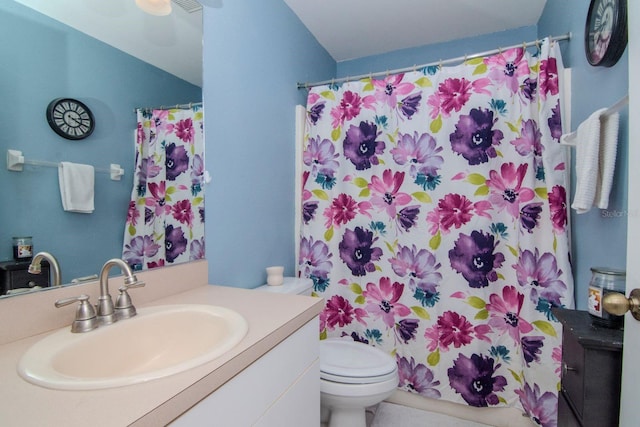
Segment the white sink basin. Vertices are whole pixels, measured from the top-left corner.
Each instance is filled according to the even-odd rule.
[[[39,341],[26,351],[18,364],[18,372],[27,381],[47,388],[69,390],[86,390],[118,387],[157,379],[181,372],[217,358],[237,345],[247,333],[248,325],[244,317],[232,310],[218,306],[187,304],[183,305],[168,305],[139,309],[137,316],[84,333],[71,333],[69,327],[51,334]]]

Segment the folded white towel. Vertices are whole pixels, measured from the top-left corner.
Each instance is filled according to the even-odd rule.
[[[62,204],[65,211],[84,213],[92,213],[94,209],[94,170],[93,166],[81,164],[76,164],[68,162],[61,162],[58,169],[59,182]]]
[[[599,172],[599,157],[601,130],[601,122],[600,118],[607,109],[600,109],[591,114],[586,120],[579,125],[576,134],[576,185],[572,207],[578,213],[584,213],[590,210],[593,205],[598,184]]]
[[[617,150],[619,123],[619,113],[601,115],[601,132],[599,158],[599,184],[596,189],[595,204],[600,209],[608,209],[609,198],[613,180]]]

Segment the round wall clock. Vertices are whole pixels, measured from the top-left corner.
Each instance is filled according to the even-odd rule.
[[[94,117],[89,108],[83,103],[77,100],[69,98],[57,98],[50,102],[47,108],[46,113],[47,120],[51,128],[59,135],[67,139],[74,140],[80,140],[86,138],[93,132],[95,124]]]
[[[622,55],[626,47],[628,38],[627,31],[627,0],[591,0],[587,17],[585,29],[585,51],[588,62],[594,66],[604,66],[609,67],[615,65]]]

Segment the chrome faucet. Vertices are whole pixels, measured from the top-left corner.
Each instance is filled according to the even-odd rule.
[[[97,317],[101,325],[108,325],[120,319],[128,318],[136,315],[136,311],[127,292],[127,288],[141,287],[146,284],[138,280],[127,263],[118,257],[107,261],[103,266],[100,272],[99,278],[100,284],[100,297],[98,298],[97,313]],[[108,287],[109,272],[111,268],[116,266],[119,267],[126,276],[124,280],[125,285],[119,288],[120,293],[115,308]]]
[[[59,264],[56,259],[53,255],[47,252],[38,252],[33,258],[28,268],[28,272],[32,274],[41,274],[41,261],[45,259],[50,263],[52,277],[51,286],[61,286],[61,276]]]

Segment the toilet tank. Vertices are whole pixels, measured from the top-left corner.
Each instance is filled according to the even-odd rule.
[[[285,277],[282,285],[275,286],[265,285],[257,287],[256,290],[275,293],[292,294],[311,296],[313,288],[313,282],[311,279],[307,278]]]

